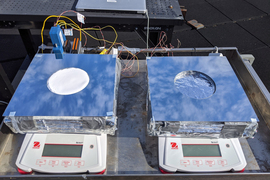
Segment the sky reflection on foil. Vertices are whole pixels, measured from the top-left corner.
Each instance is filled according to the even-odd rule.
[[[226,57],[209,56],[201,57],[196,57],[153,57],[147,60],[148,73],[152,113],[156,121],[200,121],[223,122],[250,122],[252,117],[258,119],[241,85]],[[212,78],[216,85],[216,90],[214,94],[208,98],[204,99],[194,99],[182,94],[177,88],[174,83],[175,76],[184,71],[197,71],[205,74]]]
[[[8,116],[10,112],[16,112],[15,116],[106,116],[108,112],[112,112],[113,110],[115,77],[115,70],[116,58],[114,58],[110,55],[100,55],[78,54],[65,54],[63,59],[55,59],[55,54],[37,54],[33,60],[11,100],[3,116]],[[80,92],[70,95],[59,95],[51,92],[47,87],[47,80],[53,73],[61,69],[67,68],[74,67],[79,68],[87,72],[90,78],[89,84]]]

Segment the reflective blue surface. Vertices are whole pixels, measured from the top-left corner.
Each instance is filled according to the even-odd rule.
[[[115,77],[115,73],[116,59],[110,55],[71,54],[65,54],[63,59],[55,59],[55,54],[37,54],[32,61],[16,91],[3,115],[8,116],[10,112],[16,112],[15,116],[107,116],[107,112],[113,112]],[[47,87],[47,80],[53,73],[61,69],[67,68],[74,67],[82,69],[88,73],[90,80],[86,88],[76,94],[68,95],[58,95],[51,92]]]
[[[152,114],[154,117],[155,121],[199,121],[232,122],[250,122],[252,117],[258,119],[240,83],[226,57],[210,56],[200,57],[196,57],[153,57],[147,60],[148,73]],[[211,97],[204,99],[194,99],[182,94],[176,87],[174,84],[174,80],[177,74],[183,71],[199,71],[209,76],[215,83],[216,87],[216,91]]]

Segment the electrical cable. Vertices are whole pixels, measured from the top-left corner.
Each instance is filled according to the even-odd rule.
[[[57,15],[53,15],[49,16],[44,20],[41,32],[42,45],[42,47],[44,42],[43,33],[45,26],[46,21],[51,18],[56,17],[57,17],[57,21],[56,21],[55,25],[65,26],[66,30],[68,25],[69,26],[74,29],[78,31],[80,31],[80,42],[81,40],[81,34],[83,33],[85,37],[85,47],[87,40],[87,35],[93,39],[99,41],[103,41],[104,43],[104,49],[106,46],[106,42],[111,44],[111,45],[107,51],[107,53],[109,52],[111,48],[115,45],[120,45],[125,49],[127,50],[128,54],[127,58],[128,58],[130,53],[132,56],[129,62],[127,63],[125,68],[124,71],[127,69],[131,69],[134,64],[134,61],[136,58],[137,62],[137,72],[132,76],[126,76],[121,73],[122,76],[130,78],[134,77],[138,74],[139,70],[139,60],[137,56],[126,49],[122,43],[117,43],[116,41],[118,37],[118,35],[114,27],[110,25],[105,26],[103,27],[95,26],[91,28],[82,28],[71,19],[69,17],[63,16],[62,15],[67,12],[72,12],[76,13],[78,12],[71,10],[67,10],[69,11],[65,11],[58,16]],[[102,30],[106,28],[112,28],[115,34],[115,38],[113,42],[105,39],[103,34],[102,31]],[[101,34],[103,39],[96,38],[91,35],[87,32],[89,30],[94,30],[95,32],[98,30],[99,30]],[[148,44],[149,34],[149,25],[150,21],[149,19],[148,12],[146,12],[147,20],[148,20],[147,23],[148,28],[147,29],[147,49],[149,48]],[[69,20],[72,23],[67,23],[66,21],[62,20],[60,20],[60,18],[64,18]],[[132,64],[128,66],[128,65],[130,61],[133,61],[132,62]],[[42,54],[43,52],[43,47],[42,49]]]
[[[148,44],[149,36],[149,29],[150,19],[148,14],[148,10],[146,10],[147,22],[147,50],[149,48]],[[149,53],[147,53],[147,58],[149,55]]]
[[[80,28],[73,20],[68,17],[64,16],[51,15],[49,16],[44,20],[43,25],[41,30],[41,34],[42,46],[43,46],[44,42],[43,33],[45,26],[47,20],[54,17],[60,18],[58,17],[63,18],[65,18],[69,20],[74,24],[78,26],[78,28]],[[43,52],[43,48],[42,49],[42,54]],[[56,23],[57,25],[57,22]],[[80,40],[81,42],[81,39]]]
[[[111,42],[107,40],[103,39],[104,42],[107,42],[112,44],[109,48],[108,51],[108,53],[113,46],[114,44],[115,46],[116,41],[118,37],[118,35],[115,29],[115,28],[110,25],[106,25],[108,26],[105,26],[101,28],[100,27],[98,28],[85,28],[81,29],[85,32],[85,30],[101,30],[109,27],[109,28],[113,29],[114,32],[116,37],[115,36],[114,42]],[[98,39],[94,37],[89,34],[90,37],[96,40],[100,41],[102,39]],[[104,36],[103,37],[104,39]]]
[[[76,14],[77,14],[77,17],[79,13],[80,15],[80,13],[73,10],[68,10],[63,12],[62,12],[57,19],[57,23],[59,21],[60,17],[64,14],[68,12],[72,12]],[[81,40],[81,34],[82,34],[80,30],[80,42]],[[82,27],[82,22],[81,24],[81,29]]]
[[[104,48],[106,48],[106,42],[105,42],[104,34],[102,33],[102,30],[101,30],[100,26],[95,26],[91,28],[95,28],[95,27],[98,27],[100,31],[102,37],[104,42]],[[95,31],[95,32],[97,32]],[[97,34],[96,34],[97,35]],[[98,36],[97,36],[98,37]]]
[[[101,28],[85,28],[81,29],[76,23],[77,26],[75,26],[73,22],[73,24],[71,23],[61,22],[57,24],[62,25],[67,25],[71,27],[76,30],[80,31],[80,30],[85,33],[85,34],[89,36],[93,39],[98,41],[102,41],[112,44],[108,50],[109,51],[113,46],[115,44],[118,37],[118,35],[115,29],[115,28],[110,25],[105,26]],[[85,31],[88,30],[94,30],[94,31],[98,30],[102,31],[101,30],[106,28],[112,28],[115,33],[116,36],[113,42],[103,39],[100,39],[96,38],[88,33],[88,32]],[[104,39],[104,36],[103,37]]]
[[[110,25],[105,26],[101,28],[100,27],[96,28],[82,28],[84,29],[79,28],[73,24],[71,23],[67,23],[64,21],[60,21],[62,22],[57,23],[62,26],[62,25],[66,25],[71,27],[76,30],[82,30],[82,32],[83,32],[87,35],[94,39],[94,40],[101,41],[103,40],[105,45],[105,42],[110,43],[112,44],[108,50],[109,51],[113,46],[114,45],[118,44],[122,46],[123,48],[123,44],[119,43],[116,43],[116,41],[118,37],[118,35],[115,29],[115,28]],[[103,39],[99,39],[94,37],[87,32],[85,31],[88,30],[93,30],[95,31],[104,29],[107,28],[112,28],[115,33],[116,37],[115,36],[114,42],[109,41],[104,39],[104,37],[103,35]],[[139,71],[139,60],[137,56],[133,54],[129,51],[127,52],[132,55],[131,61],[133,58],[133,62],[135,57],[137,59],[137,63],[138,67],[137,68],[137,72],[132,76],[126,76],[121,73],[122,76],[130,78],[135,77]],[[131,69],[131,68],[133,64],[128,68],[126,69]],[[104,34],[101,31],[102,35]],[[127,50],[125,47],[124,48]]]
[[[97,31],[94,31],[97,38],[98,38],[98,36],[96,32]],[[101,46],[101,42],[99,41],[100,46]]]
[[[8,105],[8,103],[4,101],[0,101],[0,103]]]
[[[132,76],[129,76],[123,75],[122,71],[121,74],[122,76],[128,78],[132,78],[136,76],[138,74],[139,70],[139,60],[137,56],[135,54],[134,57],[136,57],[137,65],[137,69],[136,73]]]
[[[122,47],[122,49],[126,49],[128,53],[129,54],[133,55],[130,60],[127,64],[124,64],[127,66],[132,59],[133,61],[132,65],[128,66],[130,67],[125,67],[122,71],[121,74],[122,76],[128,78],[132,78],[136,76],[138,74],[139,70],[139,60],[137,56],[129,51],[123,44],[119,43],[116,44],[120,44]],[[136,73],[132,76],[128,76],[124,75],[123,74],[122,72],[126,70],[126,69],[130,69],[130,71],[134,63],[134,58],[136,58],[137,64],[137,69]],[[119,56],[121,53],[117,56],[119,57]]]

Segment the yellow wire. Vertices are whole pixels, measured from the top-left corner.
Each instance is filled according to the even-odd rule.
[[[64,20],[59,20],[57,24],[60,24],[60,22],[66,23],[65,22]],[[65,23],[64,26],[65,24],[65,29],[67,29],[67,25]]]
[[[82,34],[81,29],[77,24],[69,23],[64,22],[66,21],[61,20],[61,23],[60,21],[59,23],[60,19],[57,24],[61,26],[64,25],[65,25],[66,28],[67,24],[69,26],[76,30],[78,30],[80,33],[80,42],[82,38],[81,35]],[[78,26],[75,26],[76,25]]]
[[[53,15],[49,16],[44,20],[41,32],[42,45],[44,42],[43,33],[45,26],[46,21],[50,18],[57,17],[58,19],[59,16],[56,15]],[[69,20],[74,24],[77,25],[78,28],[80,28],[73,20],[68,17],[64,16],[60,16],[61,17],[59,18],[65,18]],[[81,33],[80,35],[80,42],[81,40]]]
[[[109,47],[108,51],[109,53],[109,51],[113,46],[115,44],[118,37],[118,36],[117,32],[113,26],[109,25],[108,25],[106,26],[105,26],[101,28],[85,28],[82,30],[100,30],[110,27],[108,28],[112,28],[115,34],[115,37],[114,42],[112,42],[105,40],[106,43],[107,42],[113,44]],[[101,41],[101,40],[93,37],[94,36],[89,35],[90,37],[96,40],[97,40]],[[104,40],[103,39],[102,40],[103,42]]]
[[[110,25],[105,26],[101,28],[79,28],[81,27],[74,22],[74,21],[69,18],[65,16],[61,16],[59,17],[61,18],[65,18],[71,21],[73,23],[67,23],[63,20],[59,20],[55,23],[57,24],[61,25],[59,26],[65,25],[65,27],[66,29],[68,25],[69,26],[79,31],[80,31],[80,40],[81,42],[81,37],[82,31],[90,37],[95,40],[100,41],[104,41],[112,44],[109,48],[108,50],[110,50],[116,43],[116,41],[118,37],[118,35],[114,27]],[[109,41],[105,39],[99,39],[94,37],[87,32],[85,31],[88,30],[101,30],[107,28],[109,28],[108,27],[113,29],[113,30],[115,34],[115,38],[113,42]],[[44,42],[43,33],[45,26],[46,21],[50,18],[57,17],[57,18],[60,16],[55,15],[50,15],[52,16],[49,16],[44,20],[41,32],[42,45]],[[132,76],[126,76],[121,73],[122,76],[125,77],[130,78],[134,77],[138,74],[139,70],[139,61],[138,57],[129,51],[125,48],[127,51],[127,52],[136,57],[137,61],[137,72]],[[123,46],[122,44],[118,43],[117,44],[121,44],[119,45]]]
[[[75,27],[74,25],[76,25],[71,23],[67,23],[64,21],[60,21],[62,22],[57,23],[62,26],[63,25],[67,25],[75,29],[76,30],[80,31],[80,30],[82,31],[90,37],[95,40],[100,41],[104,41],[108,43],[111,43],[112,44],[110,48],[109,49],[115,44],[118,37],[118,35],[116,31],[112,26],[108,25],[104,27],[99,29],[100,28],[81,28],[78,26]],[[114,42],[106,40],[107,39],[100,39],[96,38],[88,33],[88,32],[85,31],[88,30],[98,30],[102,29],[101,30],[105,28],[106,28],[109,27],[113,29],[115,33],[116,37],[115,36]]]

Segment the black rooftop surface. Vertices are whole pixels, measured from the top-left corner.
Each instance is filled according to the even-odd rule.
[[[196,3],[193,2],[195,1],[190,1],[184,0],[182,3],[188,11],[186,17],[187,20],[195,19],[199,22],[204,22],[202,23],[206,26],[209,26],[222,23],[227,23],[231,21],[230,19],[223,14],[211,4],[205,1],[201,0]],[[185,6],[184,2],[188,3]]]
[[[194,19],[206,26],[202,29],[197,30],[185,24],[182,26],[175,27],[173,35],[172,44],[176,48],[178,44],[177,38],[181,41],[181,47],[201,47],[218,46],[237,47],[240,53],[251,53],[256,57],[253,66],[269,91],[270,89],[270,72],[267,68],[270,66],[269,56],[270,40],[270,0],[185,0],[179,0],[180,5],[185,7],[187,10],[186,21]],[[23,44],[16,29],[11,30],[5,29],[0,29],[0,61],[4,67],[9,78],[12,81],[22,61],[26,54]],[[127,47],[143,47],[144,43],[135,32],[119,32],[118,42],[123,42]],[[33,31],[35,41],[37,46],[41,44],[40,36],[38,31]],[[114,36],[113,32],[104,32],[105,36],[112,40],[113,40]],[[94,45],[98,45],[100,44],[88,38],[89,44]],[[45,34],[45,42],[48,41],[48,30]]]
[[[181,32],[174,32],[173,36],[172,43],[176,48],[178,44],[177,38],[181,43],[181,46],[179,47],[211,47],[213,46],[210,42],[206,41],[204,37],[201,35],[199,31],[196,31],[195,29],[193,30],[188,30]]]
[[[265,12],[259,9],[252,4],[244,0],[207,0],[209,3],[223,14],[232,20],[235,21],[243,20],[249,18],[258,17],[266,14]]]
[[[262,42],[266,44],[265,45],[269,46],[270,44],[270,25],[269,27],[270,20],[270,16],[264,16],[255,19],[247,20],[239,22],[238,23],[243,29],[255,37]]]
[[[200,34],[208,40],[212,45],[220,47],[227,47],[232,46],[237,47],[240,52],[245,52],[254,49],[260,48],[266,45],[263,43],[236,23],[228,23],[223,25],[218,25],[215,27],[210,27],[202,29],[199,30]]]
[[[270,65],[269,57],[270,39],[270,0],[185,0],[179,0],[180,5],[185,7],[187,10],[186,21],[194,19],[206,26],[202,29],[196,30],[185,24],[182,26],[175,27],[173,35],[172,44],[176,48],[178,44],[177,38],[181,41],[181,47],[198,47],[221,46],[237,47],[240,53],[251,53],[256,57],[253,66],[269,91],[270,89],[269,79],[270,75],[268,68]],[[24,47],[17,30],[0,29],[0,60],[12,82],[23,58],[26,54]],[[143,47],[144,44],[136,33],[128,32],[119,32],[119,41],[123,42],[126,46],[133,47]],[[35,30],[34,35],[34,40],[38,46],[41,42],[39,32]],[[104,32],[105,36],[109,37],[109,39],[113,39],[114,34],[111,32]],[[99,44],[90,40],[89,41],[93,45],[99,45]],[[45,33],[45,42],[47,38],[48,34]]]
[[[269,15],[270,13],[270,1],[266,0],[246,0],[246,2],[248,2],[253,5],[253,6],[266,13]]]
[[[201,47],[218,46],[237,47],[240,53],[252,53],[255,57],[254,68],[266,86],[270,91],[270,74],[268,68],[270,65],[269,57],[270,43],[270,0],[185,0],[179,0],[180,4],[187,9],[186,21],[194,19],[206,26],[202,29],[196,30],[186,24],[182,26],[175,27],[173,35],[172,44],[176,48],[178,44],[177,38],[181,41],[181,47]],[[10,80],[12,81],[16,74],[22,60],[27,55],[17,30],[0,29],[0,60],[6,71]],[[143,47],[144,44],[136,33],[132,32],[119,32],[119,41],[130,47]],[[40,36],[38,31],[33,31],[34,39],[37,45],[41,44]],[[104,32],[105,36],[112,40],[115,35],[111,32]],[[48,42],[48,30],[45,34],[45,38]],[[90,40],[89,41],[93,45],[99,45],[99,44]]]

